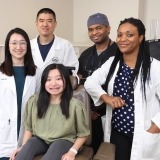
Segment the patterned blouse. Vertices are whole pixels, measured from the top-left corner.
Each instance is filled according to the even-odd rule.
[[[117,73],[114,83],[113,96],[118,96],[122,98],[125,102],[126,105],[120,108],[117,108],[113,110],[112,115],[112,127],[119,132],[120,132],[127,135],[133,134],[134,130],[134,89],[133,84],[134,80],[133,75],[133,69],[132,69],[125,64],[123,63],[121,67]]]

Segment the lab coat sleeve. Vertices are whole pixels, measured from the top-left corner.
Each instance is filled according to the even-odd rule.
[[[66,52],[64,55],[64,60],[63,64],[65,64],[67,66],[71,67],[75,67],[76,68],[75,72],[77,73],[78,72],[79,64],[78,58],[75,52],[73,47],[69,41],[67,41],[66,46],[67,44],[66,49],[65,53]]]
[[[98,106],[102,104],[103,102],[100,98],[101,95],[106,94],[107,94],[105,90],[103,90],[102,85],[105,83],[111,63],[113,59],[113,57],[111,58],[104,63],[101,67],[102,68],[100,68],[93,72],[93,74],[87,78],[85,83],[84,86],[87,91],[93,100],[96,107],[97,106]]]
[[[159,112],[156,113],[152,119],[152,122],[154,122],[160,130],[160,106],[159,107],[158,105],[159,109]],[[159,83],[156,88],[156,93],[159,100],[160,101],[160,85]],[[159,81],[159,78],[156,79]],[[160,102],[159,101],[159,105],[160,105]]]
[[[39,94],[40,89],[41,85],[41,79],[42,73],[40,69],[38,67],[36,70],[36,92],[34,93]]]
[[[156,114],[152,119],[152,123],[153,121],[160,130],[160,112],[156,113]]]

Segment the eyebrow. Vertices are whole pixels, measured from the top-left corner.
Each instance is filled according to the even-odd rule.
[[[18,40],[20,41],[16,40],[11,40],[11,42],[20,42],[25,41],[26,42],[25,38],[24,40]]]
[[[52,19],[44,19],[40,18],[39,20],[54,20]]]
[[[132,31],[126,31],[124,32],[117,30],[118,33],[135,33]]]

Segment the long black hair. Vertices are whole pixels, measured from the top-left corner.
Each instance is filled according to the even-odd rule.
[[[147,80],[150,75],[150,66],[151,62],[150,57],[149,43],[145,41],[145,32],[146,30],[144,25],[141,20],[137,19],[130,17],[132,18],[123,19],[125,20],[121,21],[118,28],[123,24],[128,23],[129,23],[137,27],[138,32],[139,36],[143,35],[144,37],[141,43],[140,44],[139,51],[135,67],[134,71],[134,75],[135,83],[134,83],[136,86],[136,83],[140,69],[141,67],[141,75],[142,73],[141,79],[142,87],[145,98],[146,98],[145,89],[146,89],[145,86]],[[107,76],[105,86],[104,84],[106,91],[108,88],[108,84],[113,75],[114,72],[116,67],[117,63],[120,62],[119,64],[120,66],[123,62],[123,55],[119,49],[118,47],[117,50],[117,51],[114,59],[111,65],[109,72]]]
[[[5,59],[3,63],[1,64],[0,69],[1,72],[9,76],[12,76],[14,74],[13,71],[13,65],[12,58],[9,47],[10,39],[12,35],[16,33],[17,34],[19,34],[23,36],[27,44],[27,52],[24,57],[24,63],[25,71],[25,75],[27,75],[34,76],[36,72],[36,67],[33,60],[31,49],[30,41],[28,35],[23,29],[19,28],[15,28],[11,30],[10,30],[6,37],[5,44]]]
[[[64,86],[65,86],[63,93],[62,93],[60,105],[61,107],[62,113],[67,119],[69,116],[69,104],[73,94],[73,92],[68,69],[62,64],[49,64],[44,70],[42,74],[41,81],[41,86],[39,95],[38,99],[37,104],[38,113],[37,114],[38,118],[40,118],[44,117],[46,113],[50,103],[50,94],[46,91],[45,86],[45,84],[47,80],[49,72],[50,71],[54,69],[58,69],[62,78]]]

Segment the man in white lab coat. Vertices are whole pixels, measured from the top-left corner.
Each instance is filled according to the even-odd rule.
[[[69,41],[56,36],[54,33],[54,31],[57,25],[56,19],[56,15],[54,11],[52,9],[48,8],[43,8],[37,13],[36,22],[36,26],[39,33],[39,36],[38,36],[34,39],[31,40],[32,53],[35,64],[41,71],[48,65],[52,63],[61,63],[66,66],[75,67],[77,72],[79,65],[78,59],[76,55],[73,47]]]

